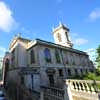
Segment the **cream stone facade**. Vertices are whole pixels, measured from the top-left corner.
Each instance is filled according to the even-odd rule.
[[[55,43],[59,44],[63,46],[70,47],[74,46],[73,45],[70,38],[69,34],[69,30],[66,26],[61,23],[60,23],[59,27],[58,27],[54,29],[53,28],[53,32]]]
[[[95,69],[92,62],[90,61],[89,56],[85,52],[77,50],[73,48],[73,45],[70,39],[69,32],[69,30],[65,25],[61,24],[58,27],[53,30],[54,40],[55,38],[55,43],[53,43],[38,39],[34,40],[31,40],[23,38],[19,36],[14,37],[10,44],[9,53],[10,58],[9,60],[10,62],[8,66],[9,68],[8,72],[6,76],[6,81],[12,80],[30,90],[40,93],[40,100],[47,100],[43,98],[43,94],[45,89],[50,89],[54,91],[57,91],[63,95],[64,96],[60,98],[62,99],[56,99],[57,100],[73,100],[75,99],[70,99],[69,95],[69,91],[68,89],[65,90],[66,85],[67,85],[65,81],[66,80],[74,77],[75,76],[81,76],[90,71],[90,72],[95,70]],[[63,92],[59,92],[60,91],[64,90],[63,89],[66,91],[64,95]],[[4,68],[6,68],[6,64],[4,64]],[[7,55],[3,58],[6,59]],[[55,99],[51,99],[54,100],[56,100]]]

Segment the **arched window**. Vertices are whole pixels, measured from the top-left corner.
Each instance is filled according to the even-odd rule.
[[[71,65],[74,65],[74,58],[72,54],[70,54],[70,61]]]
[[[30,53],[30,60],[31,64],[34,63],[35,63],[35,57],[34,50],[31,50]]]
[[[63,70],[61,69],[57,70],[59,71],[59,76],[62,77],[63,77]]]
[[[62,41],[60,33],[58,33],[58,36],[57,36],[60,43]]]
[[[68,69],[68,76],[71,76],[71,71],[72,70]]]
[[[10,62],[8,58],[7,58],[5,62],[5,68],[7,72],[9,69]]]
[[[68,64],[69,64],[68,58],[66,54],[65,63]]]
[[[65,32],[67,40],[68,41],[70,41],[69,38],[68,34],[69,33]]]
[[[51,54],[49,49],[47,48],[45,48],[44,53],[46,62],[50,63],[51,61]]]
[[[78,71],[75,67],[75,75],[77,76],[78,75]]]
[[[61,63],[59,52],[56,48],[55,53],[56,61],[57,63]]]
[[[66,54],[65,52],[64,62],[65,64],[69,64],[69,56],[68,51]]]
[[[24,85],[25,84],[24,80],[24,76],[21,76],[21,84]]]
[[[83,69],[80,69],[81,74],[83,75]]]

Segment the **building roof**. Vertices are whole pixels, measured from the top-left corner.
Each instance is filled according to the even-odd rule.
[[[57,44],[50,42],[39,39],[37,39],[33,41],[34,43],[35,44],[31,45],[32,46],[27,49],[28,50],[33,47],[33,46],[38,44],[51,46],[54,47],[62,49],[67,50],[71,52],[73,52],[79,54],[87,55],[88,57],[87,53],[79,50],[67,47]]]
[[[75,49],[68,47],[57,44],[43,40],[39,39],[31,40],[24,38],[20,37],[16,37],[11,41],[10,48],[18,41],[16,40],[20,40],[26,43],[27,45],[28,43],[27,50],[28,50],[34,46],[39,44],[44,45],[45,45],[58,48],[66,50],[72,52],[79,54],[87,55],[87,56],[89,55],[85,52]]]
[[[68,32],[69,30],[69,28],[65,25],[61,23],[60,22],[59,26],[53,29],[53,32],[57,31],[62,28],[67,30]]]
[[[10,50],[17,41],[18,40],[22,41],[26,43],[32,42],[31,41],[31,40],[24,38],[23,38],[19,36],[15,36],[11,41],[9,48]]]

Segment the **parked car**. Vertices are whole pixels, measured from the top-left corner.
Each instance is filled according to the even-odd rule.
[[[3,91],[0,91],[0,100],[6,100],[5,95]]]

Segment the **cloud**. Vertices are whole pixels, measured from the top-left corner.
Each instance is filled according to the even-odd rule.
[[[17,25],[17,24],[13,16],[13,12],[11,10],[3,1],[0,1],[0,30],[4,31],[5,32],[9,32],[14,29]]]
[[[89,17],[90,21],[94,21],[98,19],[100,19],[100,8],[98,9],[94,9],[89,15]]]
[[[85,51],[85,53],[86,51],[89,56],[90,60],[93,60],[91,61],[95,62],[97,56],[96,49],[94,48],[90,48]]]
[[[0,57],[4,57],[6,50],[7,52],[6,48],[5,48],[1,46],[0,47]]]
[[[87,52],[93,52],[97,50],[94,48],[90,48],[85,51]]]
[[[22,33],[27,34],[32,34],[36,35],[36,32],[34,32],[31,30],[24,27],[22,27],[21,30]]]
[[[83,38],[78,38],[74,40],[74,43],[77,45],[83,45],[88,43],[88,40]]]
[[[23,27],[22,26],[21,31],[25,33],[30,33],[28,34],[33,33],[31,31]]]
[[[72,39],[71,39],[74,44],[79,46],[82,45],[87,44],[89,41],[86,39],[82,37],[83,38],[80,37],[78,33],[71,33],[71,35]]]
[[[0,52],[1,52],[5,53],[6,51],[6,49],[4,47],[0,46]]]
[[[74,37],[78,37],[80,35],[77,33],[72,33],[70,34]]]

